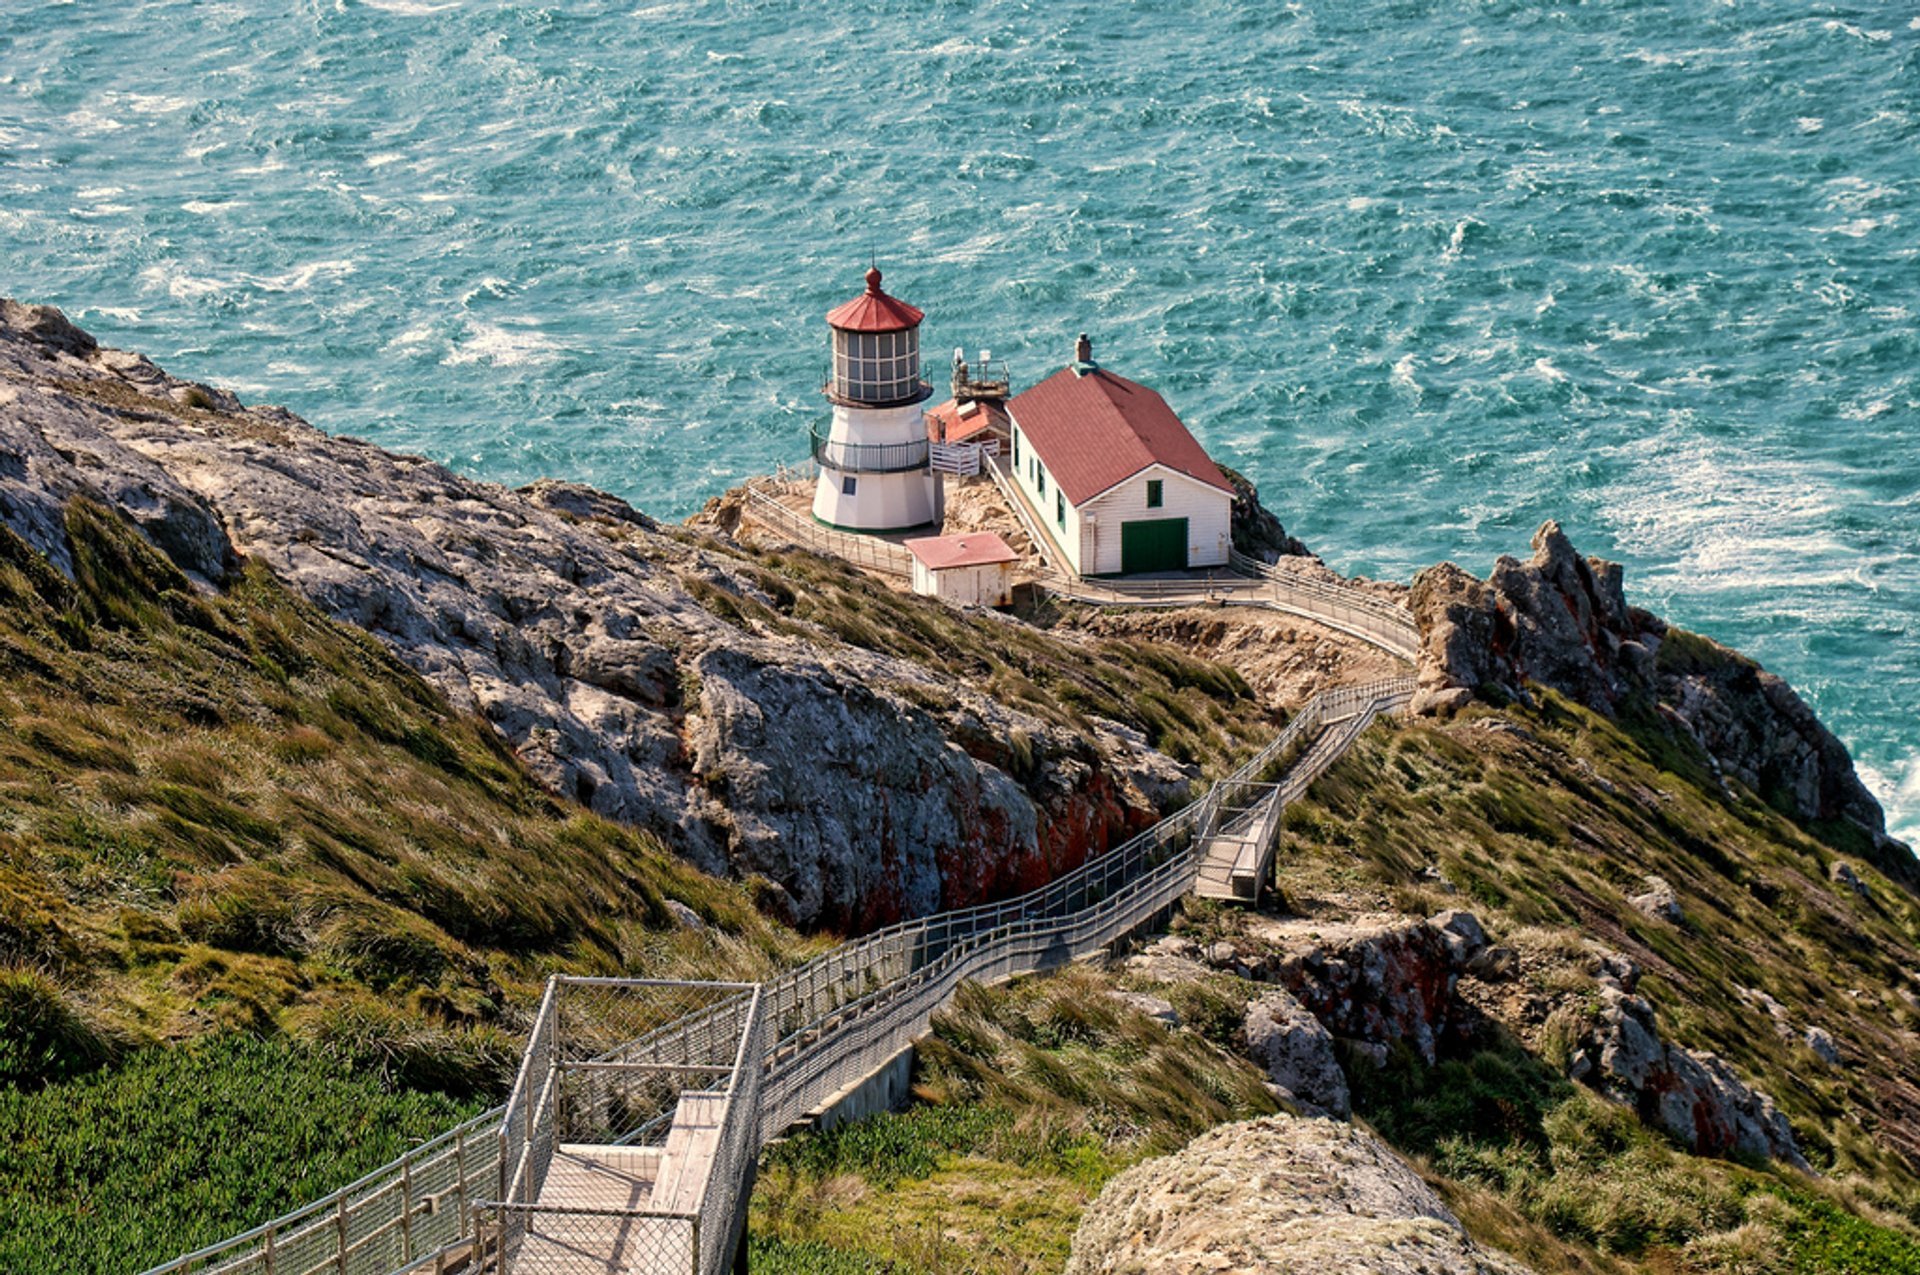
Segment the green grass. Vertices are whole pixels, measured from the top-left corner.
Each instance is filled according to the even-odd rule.
[[[1113,1174],[1147,1156],[1171,1151],[1213,1124],[1276,1110],[1253,1067],[1198,1032],[1174,1032],[1107,997],[1114,984],[1096,971],[1076,969],[989,990],[968,984],[934,1020],[932,1036],[919,1047],[915,1106],[828,1133],[796,1136],[769,1150],[755,1195],[756,1269],[1028,1273],[1061,1269],[1082,1212]]]
[[[135,1049],[112,1067],[32,1089],[0,1087],[0,1270],[57,1273],[137,1270],[251,1226],[363,1174],[481,1109],[480,1102],[396,1091],[287,1041],[228,1035],[189,1047]]]
[[[1756,1272],[1846,1270],[1856,1249],[1889,1270],[1912,1269],[1910,1247],[1920,1232],[1920,1175],[1874,1129],[1918,1137],[1900,1035],[1920,1027],[1920,1016],[1898,993],[1920,966],[1920,901],[1862,856],[1858,839],[1794,823],[1755,793],[1720,789],[1696,749],[1648,714],[1611,722],[1547,693],[1533,709],[1476,707],[1446,723],[1414,722],[1373,730],[1289,811],[1283,891],[1300,898],[1331,890],[1380,892],[1415,907],[1466,906],[1534,959],[1516,992],[1536,1008],[1512,1023],[1521,1039],[1486,1034],[1472,1051],[1429,1069],[1397,1056],[1384,1071],[1351,1067],[1357,1109],[1396,1145],[1421,1159],[1465,1219],[1542,1270]],[[1634,957],[1667,1039],[1720,1054],[1780,1104],[1821,1178],[1692,1157],[1617,1108],[1559,1078],[1576,1003],[1593,988],[1583,938]],[[1795,1026],[1822,1025],[1841,1041],[1849,1066],[1824,1067],[1795,1039],[1781,1039],[1738,988],[1762,989],[1785,1005]],[[1677,888],[1687,918],[1679,926],[1646,918],[1625,902],[1651,873]],[[1828,886],[1827,865],[1844,854],[1872,885],[1871,900]],[[1708,643],[1682,641],[1668,658],[1692,667],[1733,657]],[[1430,864],[1458,891],[1447,896],[1422,883]]]
[[[131,1268],[318,1196],[504,1090],[516,1064],[528,1010],[550,972],[757,978],[820,945],[771,923],[752,905],[753,885],[718,882],[678,859],[652,837],[593,816],[547,795],[483,720],[460,714],[369,637],[332,623],[254,565],[213,593],[192,585],[115,514],[80,501],[66,511],[76,576],[69,582],[9,531],[0,535],[0,961],[0,1097],[28,1142],[8,1147],[24,1208],[0,1207],[0,1268],[56,1272]],[[177,1084],[207,1137],[156,1108]],[[80,1164],[79,1147],[132,1167],[123,1179]],[[182,1169],[181,1148],[216,1156],[204,1178]],[[691,906],[707,930],[681,929],[667,900]],[[357,1106],[390,1130],[347,1116]]]

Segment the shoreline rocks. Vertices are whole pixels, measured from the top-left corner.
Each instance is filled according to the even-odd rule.
[[[1907,847],[1887,836],[1884,812],[1860,780],[1848,751],[1785,681],[1744,656],[1627,604],[1621,564],[1578,554],[1558,524],[1549,520],[1536,531],[1527,563],[1502,555],[1484,582],[1449,561],[1424,570],[1415,577],[1407,598],[1421,633],[1418,710],[1452,712],[1477,695],[1501,702],[1530,699],[1529,687],[1548,687],[1610,718],[1636,708],[1652,714],[1670,731],[1697,746],[1713,768],[1806,821],[1845,820],[1866,831],[1878,851],[1876,864],[1910,885],[1920,885],[1920,862]]]

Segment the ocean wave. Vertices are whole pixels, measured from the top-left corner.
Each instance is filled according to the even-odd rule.
[[[483,363],[498,367],[512,367],[550,363],[564,352],[562,346],[551,337],[531,326],[535,321],[522,319],[491,323],[472,321],[466,323],[465,334],[440,361],[449,367]]]

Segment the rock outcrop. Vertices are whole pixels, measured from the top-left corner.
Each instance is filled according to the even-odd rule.
[[[1291,1275],[1525,1275],[1526,1267],[1475,1244],[1431,1188],[1379,1140],[1350,1124],[1283,1116],[1224,1126],[1205,1134],[1174,1155],[1142,1163],[1115,1178],[1087,1211],[1073,1242],[1066,1275],[1188,1275],[1200,1272]]]
[[[938,670],[833,642],[753,630],[724,618],[730,605],[780,608],[761,571],[712,542],[663,531],[619,499],[574,484],[543,482],[518,492],[463,478],[432,462],[323,433],[280,408],[245,408],[229,393],[173,379],[141,356],[104,349],[55,310],[0,301],[0,521],[71,575],[62,510],[77,495],[123,510],[180,568],[209,586],[225,579],[240,555],[259,561],[333,617],[369,631],[462,708],[482,713],[548,786],[606,816],[652,829],[709,870],[765,874],[790,896],[795,920],[855,928],[979,900],[1049,880],[1151,817],[1155,799],[1191,777],[1138,738],[1116,733],[1080,738],[997,702]]]
[[[1466,964],[1488,945],[1478,921],[1465,912],[1444,912],[1425,922],[1414,919],[1317,927],[1310,936],[1289,936],[1266,977],[1285,989],[1335,1036],[1364,1047],[1381,1058],[1392,1045],[1405,1044],[1430,1065],[1437,1060],[1444,1044],[1468,1030],[1469,1018],[1453,993]]]
[[[1270,1082],[1280,1096],[1299,1105],[1309,1114],[1323,1114],[1345,1119],[1352,1113],[1349,1085],[1335,1055],[1333,1037],[1326,1027],[1289,993],[1275,989],[1248,1003],[1242,1029],[1247,1054],[1266,1071]]]
[[[1315,557],[1302,541],[1286,533],[1278,518],[1261,502],[1257,488],[1248,478],[1234,470],[1222,466],[1222,471],[1234,491],[1229,518],[1233,549],[1264,562],[1272,563],[1283,557]]]
[[[1627,605],[1620,564],[1579,555],[1556,523],[1548,522],[1535,534],[1528,563],[1502,556],[1485,582],[1448,562],[1416,575],[1408,599],[1423,636],[1418,670],[1422,708],[1445,709],[1479,693],[1503,700],[1526,698],[1529,686],[1547,687],[1611,717],[1635,702],[1658,714],[1670,729],[1693,740],[1722,772],[1806,820],[1847,820],[1870,832],[1882,852],[1882,866],[1910,883],[1920,883],[1920,867],[1905,847],[1885,837],[1884,813],[1860,780],[1847,750],[1785,681],[1732,651]]]
[[[1603,983],[1591,1027],[1571,1052],[1569,1074],[1615,1100],[1634,1107],[1646,1123],[1664,1129],[1698,1154],[1721,1156],[1738,1154],[1763,1159],[1777,1159],[1804,1170],[1808,1168],[1788,1121],[1770,1096],[1748,1085],[1718,1056],[1669,1044],[1659,1037],[1653,1005],[1619,985]]]

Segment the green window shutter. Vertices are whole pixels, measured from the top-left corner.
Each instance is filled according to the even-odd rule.
[[[1146,504],[1148,508],[1158,508],[1163,506],[1163,480],[1148,480],[1147,485],[1147,493]]]
[[[1066,526],[1066,504],[1064,498],[1064,493],[1056,491],[1056,515],[1059,526],[1063,531]]]

